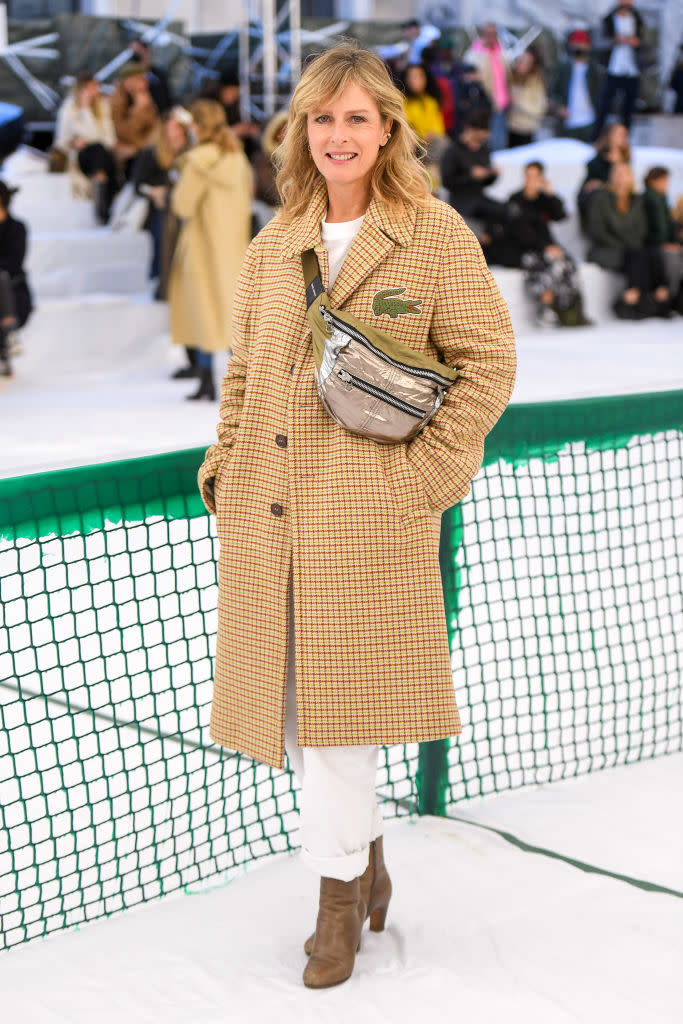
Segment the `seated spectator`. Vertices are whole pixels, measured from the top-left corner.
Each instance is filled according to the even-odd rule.
[[[674,219],[667,197],[670,177],[670,173],[665,167],[657,166],[648,171],[645,180],[644,202],[648,225],[646,244],[658,248],[663,260],[669,288],[673,303],[679,312],[683,312],[683,290],[681,286],[683,275],[683,226]]]
[[[255,179],[255,198],[259,201],[274,209],[279,207],[281,203],[275,180],[276,174],[272,159],[274,152],[283,140],[287,128],[288,116],[288,111],[280,111],[272,117],[265,127],[261,140],[261,149],[253,158],[252,163]]]
[[[552,77],[549,89],[550,99],[553,112],[558,121],[557,134],[589,143],[594,137],[594,127],[602,77],[598,65],[591,56],[591,40],[588,32],[582,29],[570,32],[567,40],[568,58],[559,62]]]
[[[425,149],[425,163],[437,187],[439,183],[439,166],[441,158],[448,144],[444,122],[438,100],[438,88],[430,79],[424,66],[412,64],[408,66],[405,72],[405,94],[404,105],[407,121],[415,132]]]
[[[614,305],[616,316],[625,319],[641,319],[653,315],[669,316],[669,294],[662,261],[657,248],[646,246],[648,224],[643,197],[635,193],[633,174],[627,163],[616,163],[612,168],[607,187],[599,191],[593,199],[587,226],[590,243],[587,258],[608,270],[624,273],[626,287]]]
[[[199,379],[198,390],[188,397],[193,400],[215,400],[212,353],[230,348],[232,303],[238,277],[250,238],[251,216],[251,170],[239,140],[227,125],[223,108],[214,100],[198,100],[192,105],[193,127],[198,144],[188,153],[171,198],[172,209],[182,222],[169,282],[170,323],[173,342],[194,350],[194,359]]]
[[[539,324],[555,324],[565,326],[584,326],[590,324],[584,313],[576,265],[570,254],[555,242],[549,226],[550,222],[564,220],[567,215],[562,201],[546,178],[543,164],[533,160],[524,169],[524,188],[510,197],[508,204],[508,222],[503,236],[484,249],[487,262],[523,268],[526,288],[536,304],[536,313]]]
[[[173,100],[167,74],[164,68],[158,65],[153,65],[151,49],[142,37],[131,43],[130,49],[134,55],[134,60],[144,67],[150,94],[159,114],[164,115],[173,107]]]
[[[511,102],[507,111],[508,145],[514,147],[530,144],[540,127],[548,107],[548,99],[542,58],[540,52],[534,47],[530,47],[517,58],[512,67],[510,81],[510,94]]]
[[[111,107],[116,136],[116,154],[128,180],[135,159],[141,150],[152,144],[160,123],[157,109],[151,96],[144,66],[140,64],[130,64],[123,67],[119,73],[119,79],[111,101]]]
[[[683,114],[683,43],[679,49],[677,61],[673,69],[669,83],[669,88],[675,93],[675,100],[673,114]]]
[[[445,152],[441,168],[443,186],[448,190],[450,203],[468,222],[483,244],[489,244],[507,220],[506,205],[484,195],[485,188],[496,180],[500,171],[491,164],[491,154],[488,146],[489,132],[489,118],[486,112],[481,111],[471,116],[458,137]]]
[[[54,148],[65,155],[69,164],[77,168],[92,184],[96,216],[100,223],[107,223],[111,203],[118,189],[118,171],[114,154],[116,137],[109,100],[100,94],[100,86],[92,74],[85,72],[78,75],[72,91],[62,104],[57,115],[54,143]]]
[[[25,259],[27,232],[24,223],[13,218],[9,211],[11,199],[17,190],[9,188],[4,181],[0,181],[0,376],[11,376],[10,347],[10,337],[12,332],[26,323],[33,308],[32,299],[23,265]]]
[[[630,164],[631,156],[628,132],[623,124],[613,123],[596,144],[596,155],[587,163],[586,176],[578,194],[577,203],[582,225],[585,229],[585,222],[589,206],[595,192],[600,189],[606,187],[612,167],[617,164],[623,163]]]
[[[167,216],[170,187],[177,180],[180,158],[190,147],[189,129],[192,123],[192,115],[182,107],[175,107],[163,119],[160,134],[155,144],[142,150],[134,162],[131,172],[131,182],[137,194],[149,199],[149,211],[143,227],[153,235],[153,257],[150,272],[151,279],[160,277],[161,254],[163,245],[164,228]]]

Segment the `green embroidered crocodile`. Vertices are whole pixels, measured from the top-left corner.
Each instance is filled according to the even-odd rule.
[[[421,306],[422,300],[404,300],[397,297],[405,292],[406,288],[388,288],[375,293],[372,304],[372,309],[375,316],[389,315],[392,319],[402,315],[411,314],[418,315],[422,313]]]

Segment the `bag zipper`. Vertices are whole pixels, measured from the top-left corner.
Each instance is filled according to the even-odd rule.
[[[334,325],[342,332],[349,334],[386,362],[412,375],[427,378],[447,388],[454,382],[444,377],[435,371],[409,366],[393,359],[375,345],[362,333],[352,326],[337,318],[333,312],[328,309],[321,303],[318,308],[325,323]]]
[[[424,411],[417,408],[409,404],[385,391],[359,378],[345,370],[341,369],[336,371],[339,379],[345,383],[349,383],[363,391],[395,407],[401,411],[418,419],[423,419],[425,415]]]

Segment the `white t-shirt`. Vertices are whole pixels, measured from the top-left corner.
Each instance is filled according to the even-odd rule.
[[[581,128],[592,124],[595,120],[595,112],[591,100],[587,84],[588,63],[579,61],[573,62],[568,95],[568,113],[565,123],[567,128]]]
[[[612,51],[608,67],[608,74],[615,76],[624,76],[631,77],[638,76],[638,69],[633,47],[626,44],[615,45]],[[615,36],[634,36],[636,32],[636,19],[632,13],[616,14],[614,18]]]
[[[339,271],[363,222],[364,215],[352,221],[328,224],[324,218],[321,225],[323,247],[328,250],[329,266],[329,274],[328,291],[332,289]]]

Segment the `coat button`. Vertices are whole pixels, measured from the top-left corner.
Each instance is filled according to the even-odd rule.
[[[284,510],[282,505],[278,503],[272,503],[270,507],[271,511],[274,516],[279,517],[283,515]]]
[[[287,437],[282,434],[278,434],[275,438],[275,442],[277,446],[283,449],[287,447],[288,441]]]

